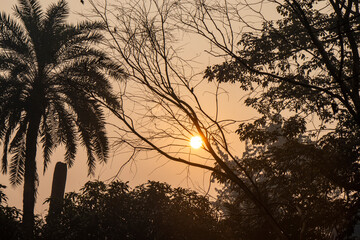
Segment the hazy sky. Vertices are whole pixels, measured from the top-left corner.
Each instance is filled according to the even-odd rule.
[[[171,183],[174,187],[178,186],[207,189],[208,185],[209,174],[204,175],[204,171],[200,169],[191,169],[188,171],[187,166],[177,163],[169,163],[168,160],[160,158],[151,158],[146,160],[148,156],[143,155],[136,163],[129,164],[120,174],[119,178],[124,181],[129,181],[131,186],[134,186],[145,182],[148,180],[156,180]],[[121,153],[117,152],[116,155],[111,156],[106,165],[97,165],[95,177],[89,178],[87,175],[86,154],[79,149],[74,166],[68,170],[66,188],[66,192],[73,191],[78,191],[81,186],[87,181],[91,179],[96,179],[105,180],[115,176],[122,165],[128,158],[130,154],[125,152]],[[47,172],[43,176],[42,169],[42,158],[41,153],[38,149],[37,164],[39,179],[39,183],[38,194],[35,212],[39,214],[46,214],[47,205],[43,205],[43,201],[50,196],[53,172],[56,161],[63,161],[63,151],[59,148],[52,156],[52,161],[48,168]],[[19,208],[22,208],[22,196],[23,190],[22,186],[14,187],[10,186],[8,181],[9,175],[0,175],[0,183],[9,186],[5,191],[8,197],[8,202],[10,206],[14,205]],[[230,119],[234,117],[234,103],[240,107],[239,98],[239,90],[232,86],[228,89],[230,92],[228,99],[232,104],[227,103],[231,108],[225,110],[223,114],[228,115]],[[70,0],[69,5],[72,13],[69,18],[72,22],[82,19],[75,12],[84,12],[87,6],[86,0],[84,5],[80,3],[80,0]],[[12,12],[11,8],[18,1],[14,0],[0,0],[1,11],[4,11],[8,13]],[[39,0],[43,8],[56,1],[50,0]],[[192,51],[191,45],[187,45],[187,51]],[[194,153],[202,150],[190,150]],[[240,156],[241,151],[238,152]]]
[[[87,181],[91,179],[107,179],[115,175],[123,162],[121,159],[127,159],[127,154],[115,156],[109,160],[107,166],[97,166],[95,177],[89,178],[87,175],[86,156],[83,152],[79,151],[74,166],[70,169],[68,171],[67,177],[66,192],[71,191],[76,191]],[[56,162],[58,161],[62,161],[63,157],[62,151],[60,149],[54,153],[52,157],[52,161],[44,175],[42,174],[41,155],[37,157],[37,164],[40,182],[38,192],[37,204],[36,205],[35,212],[42,213],[47,206],[42,204],[46,198],[50,196],[52,180],[52,176]],[[0,183],[8,186],[5,192],[8,197],[8,201],[9,205],[14,205],[19,208],[22,208],[22,186],[14,187],[10,186],[8,181],[9,175],[0,175]],[[141,172],[137,173],[136,167],[134,166],[130,169],[124,169],[127,173],[124,181],[128,180],[138,184],[146,181],[147,178],[140,177],[146,175]],[[72,12],[68,20],[75,21],[82,19],[75,13],[84,11],[86,4],[81,4],[80,0],[70,0],[69,5]],[[1,4],[1,11],[5,11],[7,13],[12,13],[12,7],[18,2],[15,0],[0,0]],[[41,0],[40,2],[44,8],[49,4],[57,1],[49,0]],[[132,170],[135,174],[130,174]]]
[[[129,164],[122,172],[119,176],[124,181],[130,181],[131,186],[134,186],[145,182],[149,179],[154,180],[165,181],[176,186],[189,186],[193,187],[191,183],[188,183],[186,166],[181,164],[167,164],[167,160],[153,159],[147,160],[139,160],[138,163]],[[95,177],[87,177],[86,154],[80,150],[77,155],[75,163],[73,167],[68,169],[66,191],[77,191],[87,181],[91,179],[98,179],[105,180],[115,176],[121,166],[129,157],[129,153],[118,153],[110,158],[105,166],[97,165]],[[52,160],[44,176],[42,172],[42,158],[38,148],[37,164],[39,179],[39,183],[38,194],[35,212],[39,214],[43,214],[48,205],[43,205],[43,201],[50,196],[53,172],[56,161],[63,161],[63,155],[61,149],[57,150],[52,156]],[[0,183],[7,186],[5,192],[8,197],[8,205],[14,205],[19,208],[22,208],[22,200],[23,186],[11,187],[8,180],[9,175],[0,175]],[[80,0],[70,0],[69,5],[72,13],[69,17],[69,21],[76,21],[82,18],[75,13],[84,11],[88,4],[81,4]],[[15,0],[0,0],[1,4],[1,12],[12,13],[12,7],[18,2]],[[193,176],[200,176],[200,178],[194,180],[194,184],[202,186],[202,179],[203,171],[201,170],[191,170],[190,174]],[[49,4],[57,1],[49,0],[39,0],[43,8]],[[195,171],[195,175],[191,173]],[[208,182],[206,177],[206,183]]]

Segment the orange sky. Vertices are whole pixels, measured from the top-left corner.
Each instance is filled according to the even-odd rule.
[[[148,159],[145,155],[135,163],[129,164],[122,172],[119,176],[122,181],[130,181],[131,187],[145,182],[149,179],[171,183],[174,187],[181,186],[207,190],[209,183],[208,181],[209,175],[202,170],[192,168],[189,173],[187,166],[177,163],[169,163],[168,160],[160,158],[152,158]],[[66,192],[72,191],[76,191],[87,181],[91,179],[96,179],[105,180],[111,178],[117,173],[121,166],[129,158],[129,153],[117,153],[109,159],[106,165],[97,165],[95,176],[91,178],[87,177],[86,155],[79,150],[74,166],[68,170],[66,188]],[[39,214],[46,214],[47,205],[43,205],[43,201],[50,196],[53,170],[57,161],[61,161],[63,153],[60,148],[53,154],[51,163],[45,175],[42,174],[42,159],[38,150],[37,164],[40,182],[35,212]],[[233,86],[224,86],[229,92],[228,96],[224,98],[224,103],[222,111],[224,118],[240,118],[240,112],[242,119],[250,117],[244,111],[239,111],[242,106],[239,101],[241,94],[239,94],[239,89]],[[22,185],[15,188],[10,186],[8,180],[9,176],[0,175],[0,183],[9,186],[5,191],[9,199],[8,202],[10,206],[14,205],[19,208],[22,208]],[[80,0],[70,0],[69,5],[72,13],[69,19],[75,21],[82,19],[74,13],[84,11],[87,5],[85,0],[85,5],[81,5]],[[17,0],[0,0],[1,4],[1,10],[10,13],[12,5],[16,4]],[[195,48],[199,47],[195,45],[188,44],[185,46],[186,51],[193,52]],[[54,1],[50,0],[39,0],[43,7]],[[201,150],[191,150],[192,153],[200,153]],[[235,154],[241,155],[241,148]],[[235,133],[233,138],[237,141]],[[206,97],[205,92],[201,96]],[[206,60],[204,64],[209,64]]]
[[[169,161],[162,159],[151,159],[149,160],[140,160],[136,163],[129,164],[127,168],[124,169],[120,175],[120,179],[124,181],[130,181],[130,185],[134,186],[146,182],[148,179],[161,181],[165,181],[175,186],[194,187],[187,178],[187,169],[185,165],[181,164],[166,163]],[[83,186],[86,181],[96,179],[105,180],[115,176],[121,166],[129,157],[129,153],[124,153],[113,156],[108,160],[108,164],[102,166],[97,164],[96,173],[94,177],[87,177],[86,153],[79,151],[76,158],[74,166],[68,170],[66,188],[66,192],[72,191],[76,191]],[[43,215],[48,206],[42,203],[50,196],[52,180],[52,176],[56,162],[63,159],[61,149],[55,151],[52,157],[52,161],[44,176],[42,172],[42,163],[41,153],[38,146],[37,166],[39,177],[39,184],[37,201],[35,209],[36,213]],[[0,183],[8,186],[5,192],[8,198],[8,204],[12,206],[14,205],[19,208],[22,208],[22,186],[12,187],[8,181],[9,175],[0,175]],[[82,19],[75,12],[82,12],[86,6],[81,4],[79,0],[70,0],[69,5],[72,13],[69,18],[70,21],[75,21]],[[16,0],[1,0],[1,11],[12,13],[12,7],[16,2]],[[195,179],[194,184],[206,189],[208,181],[205,181],[205,187],[203,187],[202,177]],[[203,175],[203,171],[193,169],[189,174],[193,177],[200,174]],[[54,1],[48,0],[40,0],[43,7]],[[191,174],[195,171],[197,174]]]

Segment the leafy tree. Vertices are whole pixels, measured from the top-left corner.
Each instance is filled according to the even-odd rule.
[[[279,20],[263,20],[261,29],[241,33],[237,46],[226,46],[206,32],[202,35],[215,42],[218,47],[223,49],[232,58],[222,64],[216,65],[208,68],[205,76],[210,80],[217,80],[221,82],[240,82],[241,86],[250,90],[257,85],[264,86],[264,92],[257,97],[249,98],[246,102],[264,114],[283,109],[287,109],[299,113],[316,113],[324,121],[337,120],[344,112],[359,125],[359,91],[357,83],[359,79],[358,67],[359,55],[358,49],[359,39],[359,8],[357,0],[351,0],[346,2],[329,0],[325,1],[308,0],[287,0],[283,2],[274,2],[278,15]],[[203,26],[196,24],[198,31]],[[205,13],[207,7],[203,5]],[[266,0],[261,3],[266,4]]]
[[[359,115],[359,52],[360,32],[359,27],[359,1],[348,1],[286,0],[284,1],[260,1],[256,4],[249,4],[242,2],[236,5],[231,2],[222,3],[209,1],[199,1],[193,11],[186,12],[192,17],[183,18],[183,22],[188,28],[206,38],[213,44],[214,54],[227,57],[224,62],[207,68],[204,77],[211,81],[238,83],[242,89],[250,93],[244,102],[258,111],[262,118],[253,122],[240,124],[237,131],[241,140],[265,146],[274,145],[260,155],[252,158],[244,157],[240,159],[240,165],[233,164],[235,170],[240,168],[239,175],[243,178],[247,175],[253,176],[253,180],[247,182],[273,210],[274,214],[290,237],[298,236],[302,239],[328,239],[334,228],[338,233],[346,235],[347,230],[351,231],[351,224],[356,217],[359,200]],[[237,203],[228,205],[233,210],[231,220],[238,219],[246,230],[248,222],[240,217],[253,214],[253,221],[262,214],[254,214],[252,205],[243,198],[241,191],[233,184],[229,184],[224,191],[229,196],[238,194]],[[267,20],[262,7],[266,5],[277,10],[276,20]],[[253,24],[245,18],[240,9],[251,11],[260,20]],[[237,31],[237,29],[252,29],[248,31]],[[225,182],[224,178],[220,176],[218,180]],[[304,136],[310,141],[302,141]],[[281,220],[281,211],[285,221]],[[295,224],[294,228],[287,223]]]
[[[169,0],[159,1],[154,0],[150,1],[104,2],[104,5],[90,0],[94,13],[106,25],[108,36],[105,45],[113,50],[114,58],[119,59],[123,62],[128,75],[129,83],[119,86],[120,91],[119,98],[123,104],[121,109],[115,109],[104,103],[112,112],[118,120],[114,125],[119,136],[115,142],[115,146],[121,148],[130,147],[133,153],[127,162],[131,161],[142,151],[149,151],[150,157],[155,152],[174,162],[184,163],[189,166],[198,167],[229,179],[241,188],[246,194],[264,214],[267,221],[282,239],[286,239],[282,229],[270,210],[238,175],[236,170],[231,168],[228,163],[221,155],[218,150],[224,151],[236,163],[236,149],[231,147],[230,136],[234,131],[236,120],[223,118],[220,113],[219,104],[223,91],[216,85],[209,90],[212,99],[202,99],[204,88],[200,74],[196,68],[196,62],[182,55],[180,38],[182,34],[186,34],[181,25],[183,14],[179,18],[178,13],[183,6],[182,2]],[[200,136],[203,142],[202,149],[202,154],[195,155],[190,152],[189,141],[192,136]]]
[[[129,85],[123,86],[121,100],[134,106],[130,110],[125,107],[112,113],[121,121],[117,126],[120,134],[118,143],[125,143],[134,149],[134,157],[140,150],[155,151],[171,160],[211,171],[219,181],[230,185],[232,190],[249,200],[247,210],[260,209],[256,216],[263,220],[262,236],[284,239],[297,238],[303,223],[298,210],[292,209],[290,216],[279,215],[279,209],[270,203],[282,196],[290,197],[284,204],[293,201],[300,207],[307,198],[306,190],[313,195],[320,193],[332,209],[336,209],[336,196],[343,197],[338,201],[341,209],[350,210],[326,226],[311,220],[312,216],[308,214],[309,230],[315,228],[320,230],[312,235],[300,234],[301,237],[325,237],[331,229],[331,224],[337,224],[353,213],[358,201],[359,147],[359,99],[358,76],[359,9],[357,0],[344,1],[290,0],[279,1],[265,0],[256,2],[203,0],[193,1],[129,1],[126,5],[115,0],[111,4],[103,6],[91,2],[98,17],[106,24],[109,37],[107,44],[113,49],[117,57],[123,60],[133,85],[140,90],[139,94],[129,90]],[[257,121],[238,124],[237,119],[221,119],[219,104],[221,85],[209,91],[214,97],[214,111],[208,111],[210,100],[202,101],[203,85],[196,80],[192,61],[187,62],[180,54],[176,40],[183,34],[189,32],[210,42],[209,53],[215,57],[222,57],[223,63],[208,67],[203,77],[213,83],[233,82],[237,84],[246,97],[245,104],[256,109],[261,116]],[[237,132],[241,140],[263,145],[272,145],[281,137],[286,144],[279,144],[259,157],[259,162],[240,157],[229,141],[233,123],[239,126]],[[187,142],[192,135],[199,135],[203,140],[204,162],[194,161],[187,147]],[[264,10],[273,9],[277,20],[266,20]],[[284,179],[298,180],[294,186],[304,187],[306,191],[302,192],[286,183]],[[309,168],[301,167],[302,173],[287,162],[296,164],[307,162]],[[266,169],[266,180],[263,184],[255,177]],[[310,198],[312,206],[319,206],[320,198]],[[293,216],[298,221],[294,225],[288,224]],[[325,211],[319,211],[318,219],[324,214],[329,217]],[[309,138],[310,141],[301,142],[301,137]],[[296,194],[303,194],[300,199],[293,198]],[[250,230],[248,224],[242,230]],[[275,190],[274,182],[280,185]],[[317,187],[316,181],[322,183]],[[254,224],[260,221],[250,221]]]
[[[7,187],[5,186],[0,184],[0,238],[3,239],[18,239],[21,235],[21,230],[20,226],[21,220],[21,214],[20,210],[19,210],[14,207],[9,207],[7,204],[7,198],[5,194],[3,193],[2,189]]]
[[[149,182],[132,189],[125,183],[117,181],[107,184],[97,181],[86,183],[79,193],[67,193],[63,210],[56,223],[46,230],[44,237],[54,239],[77,239],[81,238],[92,239],[186,239],[228,239],[224,233],[225,227],[220,225],[217,213],[207,198],[199,195],[195,192],[181,188],[171,188],[168,184],[156,182]]]
[[[281,135],[288,138],[307,131],[319,149],[323,149],[329,160],[324,164],[334,166],[327,175],[338,184],[348,190],[359,191],[358,175],[359,143],[359,102],[359,50],[360,32],[358,28],[359,20],[359,8],[358,1],[294,1],[274,2],[280,19],[276,21],[264,21],[262,27],[257,31],[242,33],[236,49],[224,45],[208,33],[203,35],[212,41],[230,57],[228,61],[208,68],[204,76],[209,80],[216,80],[220,82],[237,82],[244,88],[250,91],[258,86],[261,90],[253,91],[245,101],[247,105],[255,108],[264,118],[256,123],[241,124],[237,132],[242,140],[248,139],[256,142],[260,138],[267,138],[261,130],[263,122],[281,123],[284,128],[272,135]],[[312,123],[316,129],[309,129],[307,123]],[[196,24],[198,31],[201,26]]]
[[[34,222],[34,206],[36,193],[37,173],[35,160],[38,141],[42,144],[44,172],[50,160],[50,156],[54,148],[63,143],[66,150],[65,161],[70,167],[73,163],[77,149],[78,140],[86,149],[88,160],[89,174],[94,172],[96,158],[105,163],[108,155],[108,142],[105,131],[104,113],[100,105],[95,99],[96,96],[115,108],[119,106],[116,97],[112,92],[108,76],[118,79],[123,76],[122,71],[118,64],[114,64],[104,53],[94,46],[104,38],[99,32],[104,26],[99,23],[83,22],[75,25],[64,22],[69,13],[68,5],[64,0],[60,0],[55,4],[51,4],[46,11],[42,11],[38,0],[19,0],[19,4],[14,9],[18,22],[3,12],[0,17],[0,71],[0,138],[3,146],[2,163],[2,172],[6,173],[9,167],[11,184],[20,185],[24,179],[23,213],[23,224],[25,237],[32,238]],[[8,152],[13,156],[8,161]]]
[[[322,161],[325,155],[313,145],[305,145],[301,142],[293,140],[284,142],[282,146],[272,146],[267,150],[259,151],[259,149],[251,154],[246,153],[242,158],[243,169],[252,176],[256,186],[253,191],[259,192],[264,202],[271,208],[279,222],[284,228],[291,239],[328,239],[337,235],[338,238],[344,239],[352,233],[354,223],[358,220],[357,213],[359,204],[355,192],[346,192],[323,174],[324,168]],[[222,208],[226,216],[225,222],[233,228],[238,239],[260,239],[264,238],[277,239],[271,233],[268,224],[264,220],[263,215],[244,194],[241,190],[221,177],[216,179],[225,185],[219,190],[217,202]]]

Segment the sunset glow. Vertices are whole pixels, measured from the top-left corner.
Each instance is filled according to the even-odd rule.
[[[197,149],[201,147],[203,143],[201,137],[199,136],[193,136],[190,141],[190,146],[195,149]]]

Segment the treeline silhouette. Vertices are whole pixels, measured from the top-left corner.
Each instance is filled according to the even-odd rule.
[[[101,181],[88,181],[79,192],[66,193],[60,213],[50,219],[37,216],[35,222],[35,239],[161,239],[165,240],[170,239],[194,239],[231,239],[231,231],[229,227],[223,224],[219,213],[206,196],[199,195],[197,192],[179,187],[174,189],[169,184],[151,181],[133,188],[126,183],[119,181],[115,181],[108,184]],[[21,239],[21,211],[17,209],[6,206],[6,196],[1,193],[0,232],[0,239]]]

